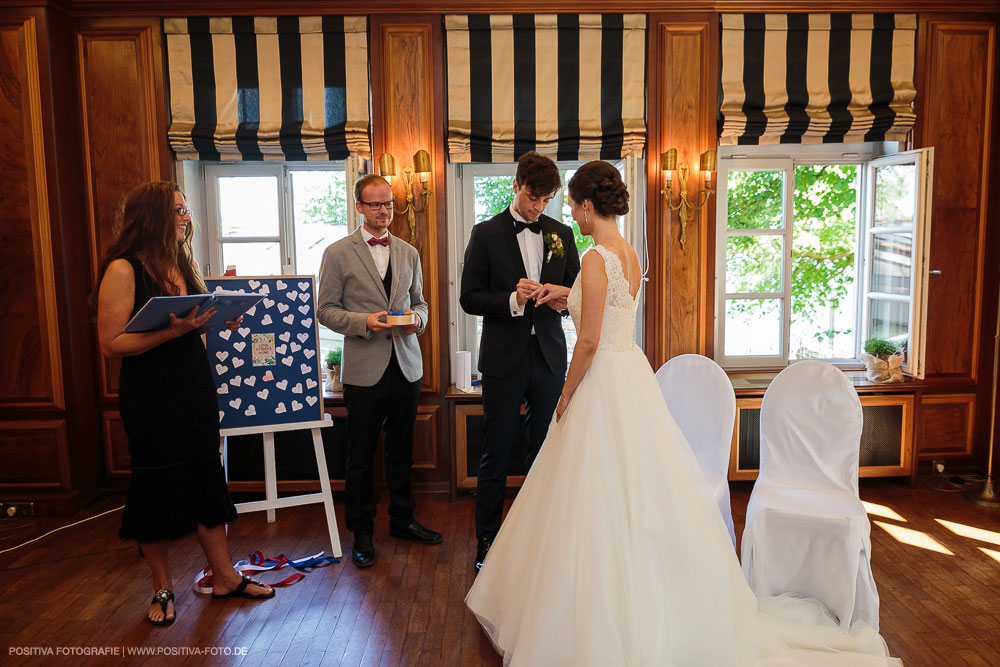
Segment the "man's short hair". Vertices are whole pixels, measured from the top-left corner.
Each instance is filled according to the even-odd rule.
[[[561,187],[561,179],[559,169],[552,160],[533,151],[523,154],[519,159],[515,178],[519,186],[528,188],[530,194],[537,196],[544,196],[553,193]]]
[[[391,186],[385,178],[377,174],[366,174],[356,181],[354,189],[354,193],[355,201],[360,202],[362,201],[362,193],[367,186],[378,183],[384,184],[391,189]]]

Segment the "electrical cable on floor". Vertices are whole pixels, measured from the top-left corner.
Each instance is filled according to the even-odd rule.
[[[17,549],[42,539],[47,536],[57,532],[86,522],[106,515],[124,508],[124,504],[122,506],[109,510],[97,515],[92,516],[70,524],[54,529],[38,537],[32,539],[21,544],[0,551],[0,555]]]
[[[929,478],[925,478],[924,482],[927,487],[937,491],[948,493],[960,493],[981,484],[985,481],[985,476],[976,473],[962,474],[946,474],[934,472]]]

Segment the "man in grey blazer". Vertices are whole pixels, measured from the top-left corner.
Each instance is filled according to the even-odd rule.
[[[389,184],[379,175],[365,175],[355,185],[356,207],[363,217],[363,226],[351,235],[326,248],[319,273],[318,320],[327,327],[344,335],[342,377],[347,415],[348,446],[345,485],[345,524],[355,535],[351,558],[359,568],[370,567],[376,561],[372,537],[377,501],[373,493],[373,463],[379,431],[385,428],[385,473],[389,491],[390,535],[425,544],[440,544],[441,535],[420,525],[414,518],[414,501],[410,485],[413,432],[419,399],[422,359],[416,336],[424,332],[429,310],[423,299],[421,266],[417,249],[387,232],[393,216],[393,196]],[[384,320],[389,310],[415,314],[416,323],[405,326],[389,326]]]

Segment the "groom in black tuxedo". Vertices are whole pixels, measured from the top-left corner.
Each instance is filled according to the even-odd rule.
[[[549,302],[538,309],[529,297],[543,283],[571,286],[581,267],[571,228],[542,213],[562,184],[557,166],[549,159],[530,151],[519,159],[514,184],[514,201],[508,209],[474,227],[465,253],[460,302],[466,313],[484,317],[478,364],[481,371],[485,434],[479,469],[476,502],[477,552],[475,566],[478,571],[500,526],[508,467],[512,449],[520,424],[520,407],[526,403],[528,439],[526,470],[530,467],[543,442],[564,383],[566,371],[566,344],[561,322],[566,302]]]

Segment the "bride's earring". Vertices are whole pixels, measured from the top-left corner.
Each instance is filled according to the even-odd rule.
[[[584,209],[585,217],[585,224],[589,225],[589,222],[588,213],[587,209]]]

